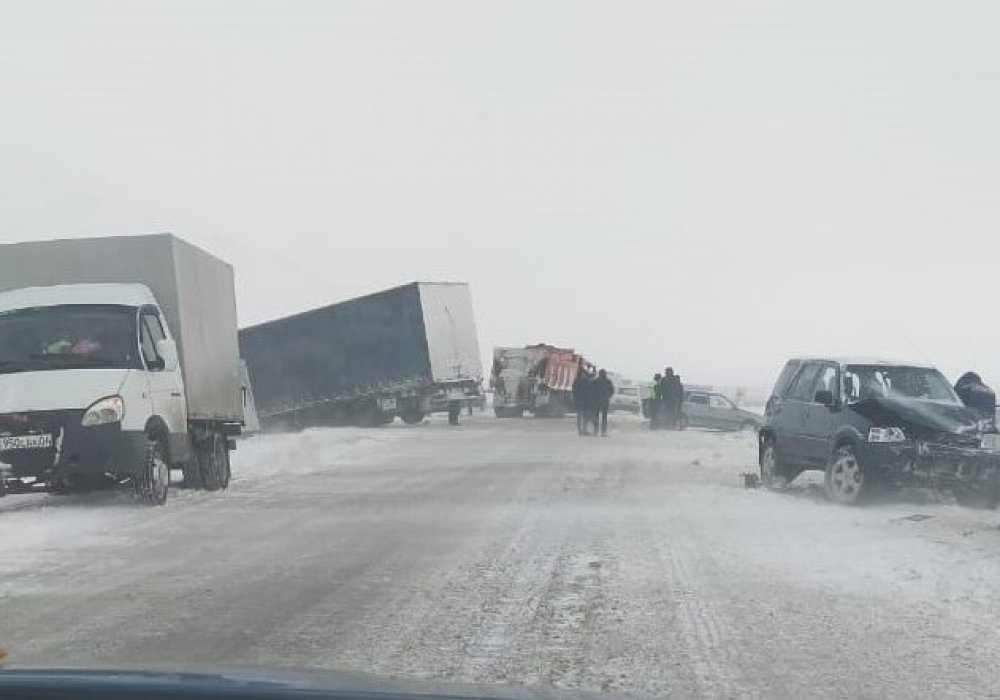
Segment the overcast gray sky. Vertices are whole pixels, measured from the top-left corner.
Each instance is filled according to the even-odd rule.
[[[989,2],[447,2],[24,2],[0,5],[0,241],[173,231],[236,265],[241,320],[251,323],[413,280],[463,280],[471,282],[484,356],[494,344],[570,344],[601,364],[644,376],[670,362],[688,381],[768,385],[786,358],[797,353],[858,353],[933,360],[950,375],[971,367],[1000,384],[1000,321],[995,310],[1000,178],[1000,44],[996,41],[997,5]]]

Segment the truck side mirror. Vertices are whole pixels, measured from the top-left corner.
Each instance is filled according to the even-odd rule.
[[[157,341],[156,346],[157,353],[163,362],[162,369],[169,371],[174,371],[178,365],[178,358],[176,344],[172,339],[165,338]]]
[[[827,390],[822,390],[815,393],[814,401],[827,407],[832,407],[834,404],[834,398],[832,392]]]

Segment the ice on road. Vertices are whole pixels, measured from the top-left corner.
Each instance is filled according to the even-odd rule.
[[[968,697],[1000,694],[1000,515],[906,496],[860,508],[833,507],[817,495],[816,477],[783,494],[743,488],[740,473],[755,469],[754,436],[705,432],[651,433],[634,420],[614,416],[610,438],[577,438],[571,421],[470,419],[457,429],[440,422],[372,430],[336,429],[246,439],[234,455],[234,482],[223,494],[175,490],[164,508],[143,508],[121,495],[13,496],[0,500],[0,640],[14,665],[245,665],[321,667],[390,676],[690,697]]]

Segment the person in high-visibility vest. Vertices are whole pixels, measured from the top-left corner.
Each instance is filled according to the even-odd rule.
[[[651,388],[651,396],[648,410],[651,430],[657,430],[661,428],[662,403],[662,387],[661,376],[658,372],[654,376]]]

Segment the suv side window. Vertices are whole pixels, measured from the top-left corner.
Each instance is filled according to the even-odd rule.
[[[835,399],[839,396],[838,375],[838,371],[836,366],[832,365],[824,365],[818,376],[817,380],[813,389],[813,397],[809,400],[813,400],[816,392],[823,391],[829,391]]]
[[[813,390],[817,379],[823,367],[820,363],[808,363],[803,365],[790,386],[787,393],[787,398],[798,401],[813,402],[815,393]]]
[[[690,394],[687,399],[687,402],[692,404],[699,405],[708,405],[709,401],[707,396],[703,394]]]
[[[801,366],[799,361],[791,360],[785,366],[782,370],[774,386],[773,395],[777,397],[784,398],[787,396],[791,381],[796,371]]]

